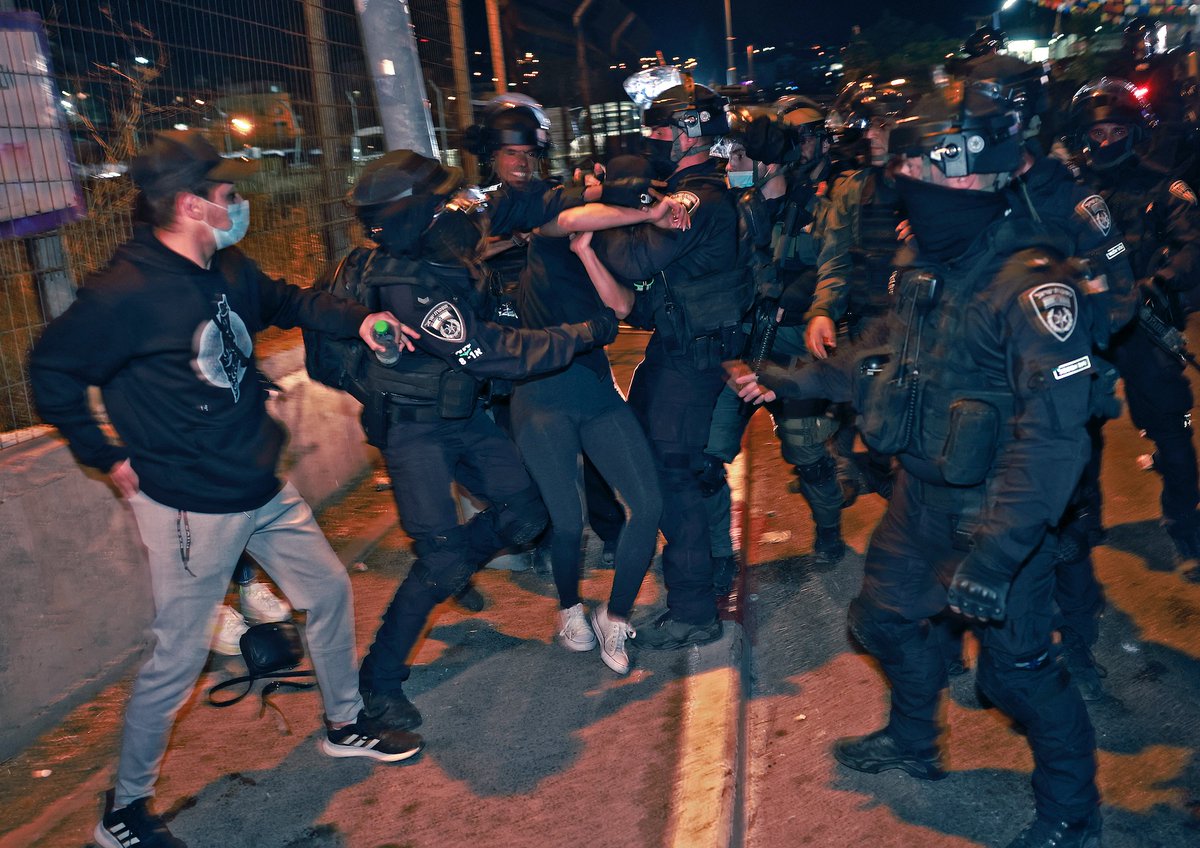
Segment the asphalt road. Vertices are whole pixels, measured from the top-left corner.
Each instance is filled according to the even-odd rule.
[[[1031,760],[1025,740],[996,709],[982,709],[975,693],[973,672],[953,679],[943,713],[943,741],[951,776],[934,784],[893,771],[867,776],[836,764],[829,752],[835,738],[872,732],[887,721],[886,687],[870,659],[853,651],[845,632],[845,611],[858,589],[867,539],[884,507],[877,495],[863,497],[844,515],[850,554],[831,572],[808,568],[802,555],[811,548],[811,521],[800,496],[786,493],[787,474],[764,414],[754,421],[750,491],[748,631],[752,642],[752,680],[747,725],[746,845],[752,848],[787,846],[1005,846],[1032,816]],[[1107,425],[1103,477],[1107,541],[1095,552],[1095,566],[1109,601],[1095,655],[1108,672],[1109,699],[1089,705],[1097,734],[1106,848],[1179,848],[1200,845],[1200,589],[1173,572],[1172,545],[1158,525],[1159,478],[1136,468],[1135,457],[1152,449],[1125,418]]]

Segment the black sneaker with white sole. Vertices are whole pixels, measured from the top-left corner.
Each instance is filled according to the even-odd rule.
[[[320,741],[321,750],[329,756],[340,758],[362,757],[384,762],[397,762],[411,758],[421,751],[424,744],[421,736],[412,732],[365,727],[362,722],[356,722],[336,729],[327,724],[326,738]]]
[[[161,818],[150,812],[148,807],[149,797],[141,798],[118,810],[113,810],[113,791],[109,790],[106,795],[105,811],[101,821],[97,824],[93,834],[96,843],[104,848],[178,848],[187,848],[186,843],[172,835]]]

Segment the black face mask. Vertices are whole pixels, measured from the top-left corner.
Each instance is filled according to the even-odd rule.
[[[896,185],[922,254],[936,261],[948,261],[962,255],[989,224],[1003,216],[1007,205],[1001,193],[949,188],[902,176],[897,176]]]
[[[433,219],[435,211],[445,198],[435,195],[418,195],[409,197],[384,205],[362,209],[359,214],[369,237],[394,256],[414,256],[418,253],[420,238]]]
[[[667,178],[674,173],[677,164],[673,158],[674,146],[674,141],[662,139],[647,138],[645,141],[648,159],[653,170],[653,178],[662,180]]]
[[[1121,141],[1116,143],[1111,143],[1105,146],[1089,145],[1088,152],[1088,162],[1091,167],[1098,170],[1106,170],[1116,167],[1134,155],[1134,143],[1132,134]]]

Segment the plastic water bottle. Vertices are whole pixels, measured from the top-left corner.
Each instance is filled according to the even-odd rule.
[[[384,350],[375,352],[375,356],[381,365],[390,366],[396,363],[399,359],[401,354],[393,332],[389,324],[382,319],[375,322],[373,329],[375,340],[384,346]]]

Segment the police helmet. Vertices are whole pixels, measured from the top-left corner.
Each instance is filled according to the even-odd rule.
[[[1145,17],[1135,17],[1123,28],[1122,43],[1122,51],[1139,61],[1147,59],[1156,52],[1158,33],[1158,24]]]
[[[1015,171],[1022,161],[1022,132],[1036,108],[1031,102],[1031,70],[1037,68],[1014,58],[995,54],[970,62],[968,73],[961,86],[952,86],[921,98],[908,115],[896,119],[889,137],[889,150],[895,154],[925,157],[947,177],[959,177],[974,174],[1005,174]]]
[[[1005,33],[1001,30],[986,25],[980,27],[965,40],[961,48],[961,52],[970,58],[975,58],[996,53],[1007,48],[1007,38]]]
[[[799,95],[785,95],[774,104],[777,117],[785,126],[797,129],[801,135],[812,135],[821,136],[825,134],[826,111],[820,104],[808,97]]]
[[[435,217],[438,209],[463,185],[464,177],[461,169],[445,166],[441,162],[411,150],[399,149],[388,153],[366,166],[344,201],[352,208],[372,240],[380,244],[386,244],[398,253],[411,252],[419,235]]]
[[[829,110],[825,127],[843,143],[853,143],[859,139],[873,120],[893,121],[912,106],[918,97],[915,87],[909,80],[901,78],[882,83],[872,76],[867,76],[846,85]]]
[[[689,77],[683,83],[666,89],[657,95],[643,113],[643,124],[649,128],[670,126],[680,128],[690,138],[719,136],[728,132],[730,128],[725,109],[727,99],[705,86],[692,83]]]
[[[468,128],[466,135],[467,148],[477,156],[487,159],[501,147],[509,145],[533,146],[538,155],[545,155],[550,146],[550,122],[540,104],[528,96],[516,93],[499,95],[488,103],[481,123]]]
[[[1099,123],[1112,123],[1127,126],[1129,134],[1125,142],[1116,149],[1110,149],[1101,157],[1092,156],[1092,164],[1102,167],[1115,165],[1132,155],[1134,146],[1145,138],[1146,133],[1157,125],[1157,119],[1147,103],[1138,94],[1134,84],[1118,78],[1102,77],[1078,89],[1072,99],[1068,115],[1069,141],[1075,147],[1089,154],[1096,154],[1091,148],[1089,129]]]

